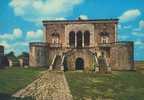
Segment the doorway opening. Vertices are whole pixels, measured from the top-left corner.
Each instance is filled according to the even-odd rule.
[[[75,62],[75,64],[76,70],[84,70],[84,60],[81,58],[77,58]]]

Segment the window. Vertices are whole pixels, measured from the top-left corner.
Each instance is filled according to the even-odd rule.
[[[59,47],[60,45],[60,38],[59,40],[60,37],[58,33],[56,32],[55,31],[52,35],[52,40],[50,46],[53,47]]]
[[[78,48],[82,48],[82,33],[83,32],[79,31],[77,33],[77,46]]]
[[[89,31],[85,31],[84,34],[84,46],[89,46],[90,44],[90,32]]]
[[[69,34],[69,43],[70,47],[74,47],[75,45],[75,32],[73,31],[72,30]]]
[[[101,43],[109,43],[109,37],[105,36],[102,36],[101,39]]]
[[[52,44],[58,44],[59,42],[59,38],[57,37],[53,37],[52,40]]]
[[[56,32],[56,29],[52,34],[52,44],[58,44],[59,42],[59,36],[60,38],[59,33]]]

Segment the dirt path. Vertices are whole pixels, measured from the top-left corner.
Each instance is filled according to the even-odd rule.
[[[12,96],[19,97],[25,97],[32,96],[34,99],[39,100],[72,100],[72,96],[69,89],[64,73],[65,72],[51,72],[47,71],[36,80],[25,88],[19,91],[15,94]]]

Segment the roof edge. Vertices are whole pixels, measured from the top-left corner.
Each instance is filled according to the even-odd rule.
[[[81,20],[83,19],[77,20],[45,20],[41,21],[43,22],[44,25],[44,23],[53,22],[92,22],[105,21],[114,21],[118,22],[120,20],[117,18],[113,19],[92,19],[84,20],[86,19]]]

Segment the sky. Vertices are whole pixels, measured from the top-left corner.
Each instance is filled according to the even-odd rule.
[[[20,52],[28,52],[29,50],[29,42],[38,42],[43,41],[43,31],[42,20],[74,20],[78,18],[79,16],[84,19],[105,19],[118,18],[119,20],[118,28],[117,33],[117,37],[119,41],[134,41],[134,56],[135,60],[144,60],[144,0],[0,0],[0,45],[4,45],[5,47],[5,53],[10,53],[8,52],[13,51],[18,55],[22,53]]]

